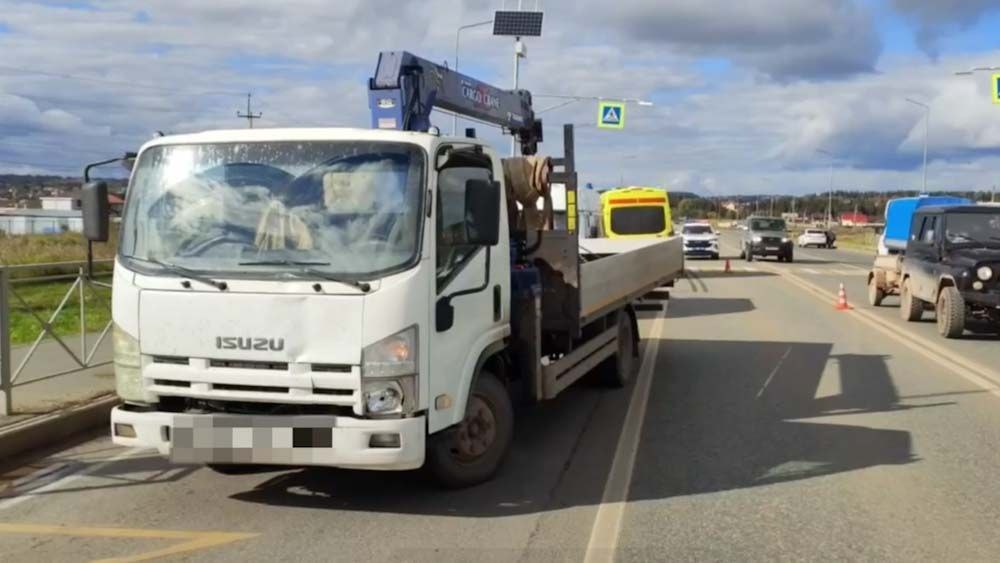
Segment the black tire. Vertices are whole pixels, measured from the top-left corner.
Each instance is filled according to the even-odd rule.
[[[745,259],[746,253],[745,249],[742,249],[739,255],[739,259]]]
[[[619,312],[617,324],[618,334],[618,352],[599,366],[602,380],[607,384],[614,387],[625,387],[631,382],[638,368],[638,354],[637,337],[631,315],[624,310]]]
[[[753,255],[751,250],[749,249],[745,249],[744,252],[744,256],[746,261],[748,262],[752,262],[753,260]]]
[[[923,315],[924,305],[923,301],[913,296],[910,286],[910,279],[905,279],[902,285],[900,296],[900,310],[901,318],[906,321],[913,322],[919,321]]]
[[[427,467],[438,483],[448,488],[465,488],[488,481],[495,475],[509,451],[512,442],[514,413],[508,391],[493,374],[485,370],[480,372],[470,393],[465,417],[460,424],[431,436],[427,450]]]
[[[938,297],[936,312],[938,333],[947,338],[957,338],[963,335],[966,322],[966,309],[964,300],[960,292],[954,286],[943,287]]]
[[[794,258],[793,251],[789,250],[785,257],[785,261],[788,263],[792,263],[794,262]]]
[[[879,307],[882,303],[886,294],[883,289],[879,287],[875,277],[873,275],[868,282],[868,301],[871,306],[875,307]]]
[[[720,259],[720,255],[717,253],[711,255],[713,260],[718,260]]]

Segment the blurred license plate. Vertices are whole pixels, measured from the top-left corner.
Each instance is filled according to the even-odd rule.
[[[774,251],[779,250],[779,247],[773,246],[770,246],[766,247],[766,250],[770,251]]]
[[[301,448],[332,448],[332,430],[327,422],[326,427],[308,426],[309,422],[297,427],[281,426],[282,422],[263,417],[233,418],[220,416],[187,421],[176,426],[172,430],[170,459],[177,463],[245,463],[275,461],[275,456],[282,457],[293,455],[292,451]]]

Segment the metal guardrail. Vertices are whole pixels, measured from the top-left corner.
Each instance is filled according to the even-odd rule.
[[[111,320],[103,327],[93,344],[88,342],[87,325],[87,289],[94,297],[99,295],[95,288],[111,288],[110,284],[96,278],[111,278],[111,270],[95,273],[94,277],[88,277],[85,270],[86,262],[58,262],[50,263],[0,266],[0,415],[10,415],[13,409],[12,393],[16,387],[82,371],[110,364],[110,361],[95,361],[95,355],[112,327]],[[16,381],[35,354],[48,335],[77,365],[70,369],[47,373],[24,382]],[[16,288],[22,285],[73,280],[55,309],[47,319],[37,314]],[[23,307],[39,325],[41,330],[18,365],[14,366],[11,350],[11,305]],[[54,324],[72,298],[76,293],[79,324],[79,354],[66,343],[65,336],[56,335]],[[113,260],[95,260],[94,265],[113,265]],[[110,309],[110,298],[103,303]]]

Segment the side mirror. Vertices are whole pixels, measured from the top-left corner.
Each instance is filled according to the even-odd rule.
[[[498,182],[478,179],[466,180],[465,191],[466,243],[471,245],[484,246],[493,246],[499,243],[500,211],[500,187]]]
[[[81,193],[81,208],[83,224],[83,234],[90,242],[106,242],[109,238],[109,217],[108,188],[106,183],[102,181],[92,181],[84,184]]]
[[[450,297],[442,297],[435,303],[435,327],[437,332],[444,332],[450,329],[454,323],[454,308],[451,303]]]

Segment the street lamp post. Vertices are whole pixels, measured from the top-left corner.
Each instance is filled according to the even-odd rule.
[[[828,197],[827,226],[828,230],[832,225],[832,203],[834,172],[835,158],[833,154],[823,149],[817,149],[816,153],[824,154],[830,158],[830,179]]]
[[[925,132],[923,158],[923,193],[927,194],[927,158],[929,134],[929,129],[930,107],[929,105],[910,98],[906,98],[906,101],[917,106],[922,107],[925,111]]]
[[[464,25],[458,27],[456,31],[454,66],[456,73],[459,69],[459,57],[460,35],[463,30],[488,25],[493,23],[492,19],[488,20]],[[457,135],[458,116],[456,112],[453,115],[453,123],[452,134],[453,136]]]

